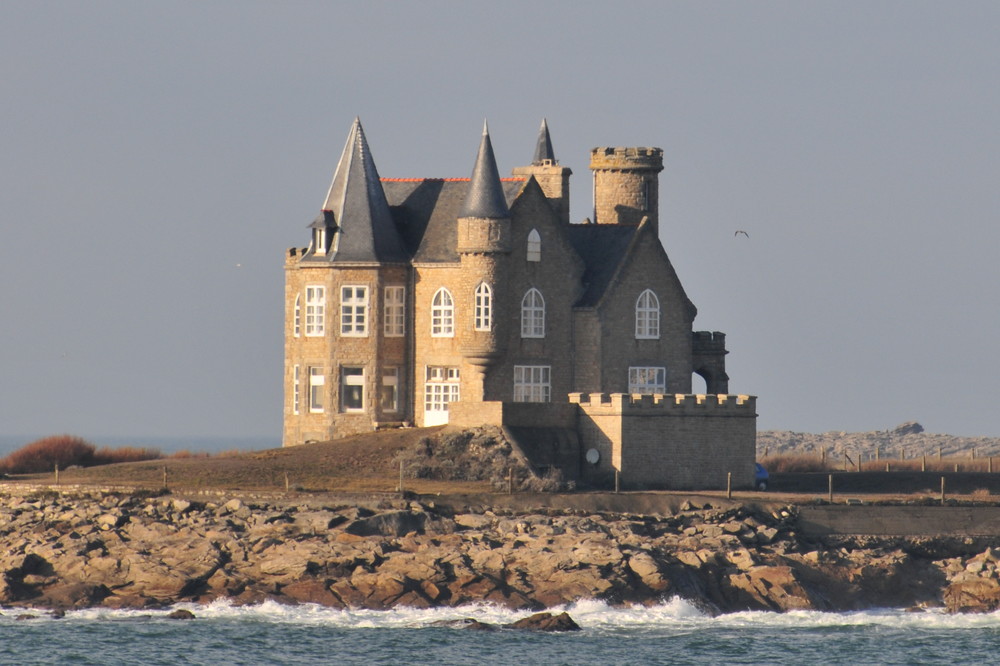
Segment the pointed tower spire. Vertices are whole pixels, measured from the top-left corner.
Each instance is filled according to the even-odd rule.
[[[481,143],[472,175],[467,196],[460,214],[462,218],[491,218],[496,219],[509,217],[509,212],[499,175],[486,121],[484,121],[483,133]]]
[[[324,214],[311,225],[316,229],[325,228],[327,235],[334,234],[329,249],[330,261],[405,261],[407,256],[395,225],[359,118],[355,118],[322,209]]]
[[[543,118],[536,145],[534,156],[532,162],[532,166],[541,166],[547,164],[556,164],[557,160],[555,158],[548,127],[547,120]]]
[[[554,152],[548,127],[547,120],[543,118],[537,139],[535,151],[532,163],[528,166],[516,167],[511,171],[515,177],[532,178],[538,183],[553,209],[564,223],[569,224],[569,178],[572,172],[568,167],[560,166],[555,158]]]

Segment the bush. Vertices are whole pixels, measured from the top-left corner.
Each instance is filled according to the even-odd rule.
[[[21,474],[52,472],[57,464],[61,471],[73,467],[86,467],[116,463],[145,461],[163,458],[159,450],[135,447],[122,447],[115,449],[103,447],[99,450],[92,444],[77,436],[65,435],[56,435],[37,440],[28,444],[0,460],[0,473]]]
[[[52,471],[57,463],[61,470],[73,465],[86,466],[93,464],[95,449],[93,445],[79,437],[68,435],[56,435],[37,440],[28,444],[0,460],[0,471],[7,473],[34,473]]]
[[[833,469],[829,462],[824,463],[820,455],[794,454],[779,454],[765,457],[759,461],[770,473],[793,473],[816,472],[827,472]]]

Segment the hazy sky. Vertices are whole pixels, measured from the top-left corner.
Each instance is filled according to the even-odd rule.
[[[885,429],[915,418],[931,432],[1000,436],[1000,351],[1000,2],[518,2],[175,2],[9,2],[0,9],[0,434],[75,433],[84,436],[272,436],[278,442],[281,420],[283,256],[287,247],[305,245],[354,116],[361,116],[379,172],[386,177],[467,177],[472,170],[483,119],[488,117],[501,172],[530,161],[540,119],[547,116],[560,162],[574,170],[571,219],[591,216],[588,155],[594,145],[660,146],[666,151],[661,183],[661,239],[698,313],[695,327],[728,333],[730,389],[758,395],[759,427],[808,431]]]

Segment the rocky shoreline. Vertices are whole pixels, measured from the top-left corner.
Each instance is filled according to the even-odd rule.
[[[310,602],[336,608],[369,608],[456,606],[483,601],[525,611],[551,608],[582,599],[600,599],[612,604],[654,604],[675,596],[686,598],[711,614],[748,610],[850,610],[881,607],[944,608],[952,612],[992,611],[1000,607],[1000,539],[945,538],[805,537],[797,530],[796,508],[683,506],[671,515],[592,514],[559,509],[475,511],[424,500],[387,498],[368,506],[325,504],[305,500],[260,501],[236,498],[207,501],[134,493],[46,492],[0,494],[0,607],[64,610],[88,607],[156,609],[180,602],[206,602],[225,597],[240,605],[272,600],[288,603]]]

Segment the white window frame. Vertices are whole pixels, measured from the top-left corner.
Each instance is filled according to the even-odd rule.
[[[661,366],[633,366],[629,368],[628,386],[629,384],[629,393],[636,394],[662,394],[666,393],[666,368]]]
[[[314,253],[317,255],[326,255],[326,228],[320,227],[315,229],[314,244],[315,242]]]
[[[318,285],[307,285],[305,288],[306,295],[305,324],[305,337],[320,337],[325,335],[325,306],[326,300],[325,296],[326,290],[324,286]]]
[[[301,300],[302,296],[300,292],[295,298],[293,308],[293,336],[297,338],[301,336],[302,313]]]
[[[365,412],[365,382],[366,374],[364,366],[341,366],[340,373],[341,378],[340,403],[341,412],[346,413],[361,413]],[[350,387],[360,387],[360,396],[359,400],[360,406],[348,406],[347,397],[351,394]]]
[[[322,367],[312,366],[309,369],[309,409],[310,413],[324,413],[325,409],[325,377]]]
[[[521,338],[545,338],[545,305],[544,298],[539,290],[531,287],[525,294],[521,303]]]
[[[425,366],[424,403],[425,411],[448,412],[448,402],[460,401],[460,371],[458,367],[438,366]]]
[[[541,238],[537,229],[532,229],[527,236],[526,259],[529,262],[541,262]]]
[[[442,287],[436,291],[432,299],[431,310],[431,337],[454,337],[454,323],[455,319],[454,310],[454,300],[450,291],[446,288]]]
[[[384,287],[384,322],[383,331],[385,337],[403,337],[405,333],[405,286],[394,285]]]
[[[551,366],[545,365],[514,365],[514,371],[513,398],[514,402],[551,402]]]
[[[300,412],[300,365],[296,364],[293,367],[292,390],[292,413],[297,416]]]
[[[660,312],[659,299],[651,289],[645,289],[637,299],[635,309],[635,339],[660,339]]]
[[[365,285],[343,285],[340,290],[341,297],[340,314],[341,312],[340,333],[342,337],[368,337],[368,320],[369,288]]]
[[[479,331],[488,331],[492,330],[493,318],[493,294],[492,289],[486,282],[481,282],[477,287],[475,293],[475,305],[474,330]]]

